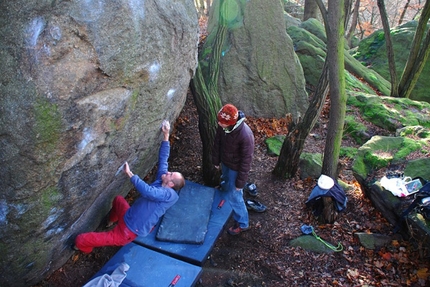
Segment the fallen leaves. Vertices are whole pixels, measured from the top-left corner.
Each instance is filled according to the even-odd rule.
[[[380,255],[383,259],[388,261],[389,259],[390,261],[392,256],[391,253],[387,252],[379,252]]]
[[[429,269],[427,268],[422,268],[418,270],[417,271],[417,277],[420,279],[426,279],[430,276]]]

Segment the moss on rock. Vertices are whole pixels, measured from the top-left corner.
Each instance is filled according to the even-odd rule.
[[[355,107],[359,109],[363,119],[372,123],[388,131],[395,132],[396,130],[405,126],[410,126],[421,125],[428,128],[430,124],[430,104],[425,102],[421,102],[403,98],[384,97],[360,93],[349,93],[347,101],[347,105]]]
[[[370,140],[358,149],[358,153],[353,165],[353,171],[363,179],[367,178],[368,174],[373,171],[387,166],[393,163],[398,164],[406,162],[406,158],[410,153],[420,149],[424,146],[423,142],[403,137],[395,137],[375,136]]]
[[[46,100],[40,99],[34,106],[35,120],[36,142],[45,146],[49,150],[54,148],[60,138],[61,134],[61,115],[58,109],[57,105],[53,104]]]

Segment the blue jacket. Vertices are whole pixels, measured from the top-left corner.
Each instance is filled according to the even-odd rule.
[[[331,189],[327,190],[321,189],[317,184],[313,189],[308,199],[305,203],[307,208],[312,208],[314,216],[317,216],[321,214],[324,207],[322,197],[331,197],[334,201],[337,212],[342,212],[346,208],[347,202],[347,198],[345,193],[341,186],[335,181],[334,185]]]
[[[139,236],[146,236],[157,223],[160,217],[164,215],[168,208],[175,204],[179,197],[176,191],[171,188],[161,186],[162,183],[161,176],[168,171],[168,161],[170,150],[170,145],[168,141],[162,141],[159,152],[158,169],[155,181],[149,185],[138,176],[134,175],[129,179],[141,196],[133,203],[124,216],[124,220],[128,228],[133,232]]]

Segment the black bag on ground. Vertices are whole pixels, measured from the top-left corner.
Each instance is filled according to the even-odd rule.
[[[401,219],[403,219],[415,208],[417,208],[417,212],[418,212],[423,215],[424,219],[430,220],[430,182],[420,177],[417,177],[413,179],[419,179],[423,184],[423,185],[419,191],[414,195],[415,199],[413,201],[409,206],[401,215]],[[395,229],[394,228],[394,233],[398,231],[400,227],[400,223],[397,223]]]

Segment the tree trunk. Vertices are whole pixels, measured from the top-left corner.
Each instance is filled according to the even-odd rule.
[[[352,0],[344,0],[344,9],[345,13],[344,20],[344,29],[346,32],[348,25],[348,24],[352,11]]]
[[[212,2],[211,0],[206,0],[206,15],[209,15],[209,12]]]
[[[203,154],[202,159],[202,163],[203,179],[206,185],[211,186],[215,186],[219,184],[219,174],[212,163],[212,148],[216,132],[217,120],[216,116],[217,112],[221,107],[221,102],[217,93],[211,93],[206,86],[200,66],[198,66],[194,77],[191,82],[190,86],[194,101],[196,105],[199,118],[199,131],[202,143]]]
[[[427,23],[430,17],[430,1],[426,1],[425,5],[422,11],[414,37],[412,45],[408,59],[401,78],[399,83],[399,87],[398,89],[400,98],[401,97],[409,98],[412,90],[417,82],[413,80],[418,77],[421,72],[426,59],[428,56],[427,50],[429,49],[428,40],[426,44],[422,45],[422,40],[425,32],[427,28]],[[421,61],[418,61],[420,54],[422,58]]]
[[[279,177],[288,178],[292,178],[296,173],[298,169],[300,157],[303,149],[306,138],[314,126],[323,106],[328,92],[328,64],[326,59],[321,76],[317,85],[316,90],[306,111],[302,121],[294,122],[290,115],[288,115],[288,132],[282,146],[278,160],[274,169],[273,174]],[[316,1],[320,9],[324,22],[327,23],[327,15],[324,5],[320,0]]]
[[[332,223],[337,219],[339,214],[336,210],[335,203],[331,197],[324,197],[322,198],[324,206],[322,213],[318,218],[320,222],[324,224],[327,223],[331,224]]]
[[[196,8],[197,12],[199,18],[204,15],[205,15],[205,4],[204,0],[194,0],[194,4]]]
[[[360,0],[356,0],[356,1],[353,12],[352,13],[352,18],[350,28],[346,36],[347,42],[349,47],[352,48],[352,38],[355,32],[356,27],[358,23],[358,15],[360,4]]]
[[[318,7],[315,1],[316,0],[305,0],[304,8],[304,12],[303,21],[305,21],[311,18],[319,19],[318,18],[318,11],[319,13]]]
[[[397,74],[395,65],[394,52],[392,43],[391,39],[390,28],[386,11],[384,0],[377,0],[377,4],[380,11],[382,24],[383,26],[386,44],[388,62],[391,80],[391,92],[390,97],[399,97],[398,90],[398,85]]]
[[[408,90],[404,91],[405,97],[409,98],[412,92],[412,91],[416,84],[426,63],[429,58],[430,54],[430,30],[428,30],[427,33],[426,37],[423,43],[418,56],[416,60],[412,70],[411,71],[411,79],[408,86]]]
[[[227,36],[227,28],[226,23],[218,22],[218,29],[212,43],[205,42],[211,45],[212,53],[208,61],[204,58],[199,59],[199,63],[194,77],[191,82],[191,90],[199,117],[199,130],[202,143],[203,153],[203,160],[202,165],[203,175],[203,179],[206,185],[214,186],[219,184],[219,173],[214,167],[212,163],[212,151],[217,125],[217,120],[216,115],[222,105],[218,92],[219,65],[221,57],[222,49],[225,40]],[[220,13],[219,10],[214,13]],[[221,16],[216,19],[222,19]],[[222,8],[222,5],[217,6]]]
[[[409,6],[410,2],[410,0],[407,0],[405,5],[403,9],[400,17],[398,23],[398,25],[401,25],[403,22],[404,17]]]
[[[303,120],[296,124],[290,117],[289,121],[288,132],[282,146],[278,160],[272,174],[280,177],[291,178],[295,175],[298,169],[300,157],[304,147],[305,139],[314,126],[319,116],[328,92],[328,66],[327,61],[325,61],[321,76],[317,85],[316,90],[306,111]]]
[[[343,4],[343,0],[337,1],[329,1],[328,13],[329,27],[327,56],[329,72],[330,100],[331,100],[330,117],[324,154],[323,169],[323,173],[333,178],[337,178],[337,167],[343,130],[346,108],[345,75],[344,72],[344,32],[343,19],[344,15],[342,10]]]
[[[344,71],[344,18],[343,9],[344,5],[343,0],[337,1],[328,1],[328,24],[329,28],[327,40],[328,45],[327,54],[328,67],[330,76],[329,78],[330,94],[330,116],[327,133],[322,170],[322,173],[331,177],[336,180],[338,176],[338,169],[337,169],[341,143],[342,139],[346,108],[345,76]],[[324,199],[323,217],[326,222],[333,222],[337,215],[331,198]]]

